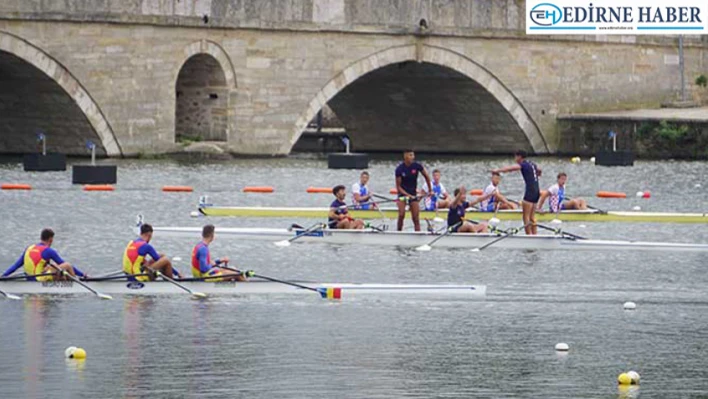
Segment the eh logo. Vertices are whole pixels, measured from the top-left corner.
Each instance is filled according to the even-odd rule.
[[[551,26],[561,21],[562,17],[562,12],[560,8],[553,4],[549,3],[541,3],[532,8],[530,12],[530,17],[533,22],[538,25],[543,26]]]

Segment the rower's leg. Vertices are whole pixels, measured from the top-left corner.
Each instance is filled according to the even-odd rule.
[[[398,231],[402,231],[405,217],[405,212],[406,202],[401,200],[399,200],[395,203],[397,204],[398,212],[397,229]]]
[[[437,200],[436,207],[438,209],[445,209],[449,208],[450,204],[450,201],[446,200],[439,200],[438,202]]]
[[[218,269],[218,272],[213,275],[216,275],[221,276],[221,279],[211,280],[206,280],[209,281],[237,281],[242,282],[247,281],[245,277],[241,274],[236,273],[229,270],[222,269]]]
[[[160,254],[160,259],[151,264],[150,267],[151,269],[159,271],[166,276],[173,279],[173,268],[171,262],[169,258],[163,254]]]
[[[364,229],[365,224],[364,224],[363,220],[356,220],[352,223],[354,224],[353,228],[356,229]]]
[[[578,203],[578,209],[583,210],[584,210],[588,209],[587,204],[587,202],[583,199],[577,199]]]
[[[43,272],[43,274],[49,273],[53,273],[55,275],[53,279],[56,281],[65,281],[70,279],[61,272],[58,272],[57,269],[51,266],[46,266]],[[73,268],[70,264],[65,262],[57,266],[58,270],[65,271],[72,276],[76,276]]]
[[[525,232],[527,235],[531,235],[533,230],[532,231],[531,220],[532,220],[531,213],[535,205],[524,200],[522,202],[522,218],[524,225]]]
[[[464,222],[462,224],[457,230],[458,233],[469,233],[474,232],[472,223]]]
[[[411,211],[411,216],[414,226],[415,231],[419,231],[421,230],[420,225],[419,212],[420,214],[420,201],[411,201],[409,205],[410,213]]]
[[[474,225],[470,223],[470,225],[472,228],[472,232],[477,233],[487,233],[488,231],[487,226],[488,228],[488,226],[486,222],[482,222],[477,225]]]
[[[535,203],[531,203],[530,210],[531,234],[536,235],[537,235],[538,231],[537,223],[536,220],[535,215],[536,205]]]

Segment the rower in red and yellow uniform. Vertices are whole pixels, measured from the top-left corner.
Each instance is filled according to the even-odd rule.
[[[53,281],[65,280],[69,279],[57,270],[58,269],[73,276],[85,277],[85,274],[62,259],[57,252],[51,247],[55,233],[50,228],[46,228],[41,231],[40,238],[40,243],[27,247],[23,253],[14,264],[3,273],[2,277],[8,277],[23,266],[28,280],[33,281]]]
[[[180,274],[172,266],[171,262],[168,257],[163,254],[158,254],[152,245],[149,244],[153,233],[153,229],[151,225],[147,224],[140,225],[140,236],[137,240],[132,240],[125,249],[123,257],[123,271],[131,281],[151,281],[156,279],[156,270],[167,276],[180,278]],[[146,260],[146,256],[150,256],[151,260]]]
[[[192,268],[192,275],[196,278],[200,278],[221,276],[217,278],[211,278],[204,280],[209,282],[226,281],[247,281],[244,275],[228,270],[220,268],[219,265],[228,264],[229,259],[225,257],[212,261],[210,256],[209,245],[215,239],[215,229],[214,225],[208,224],[203,227],[202,234],[202,241],[197,244],[193,249],[191,262]]]

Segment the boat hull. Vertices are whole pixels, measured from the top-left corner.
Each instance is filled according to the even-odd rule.
[[[378,284],[322,283],[298,282],[303,285],[318,289],[332,287],[340,288],[342,297],[357,295],[393,295],[416,296],[424,295],[435,296],[459,296],[477,298],[484,298],[486,294],[486,286],[482,285],[450,284]],[[192,290],[210,295],[252,295],[275,294],[319,295],[316,292],[284,284],[267,281],[254,280],[247,282],[211,282],[197,281],[180,283]],[[88,281],[89,286],[102,293],[113,295],[187,295],[189,294],[175,285],[164,281],[144,282],[146,283],[109,280],[111,281]],[[77,294],[91,294],[85,288],[71,281],[43,282],[36,282],[20,280],[0,281],[0,290],[14,294],[68,295]]]
[[[499,249],[580,250],[627,250],[708,252],[708,245],[701,244],[647,242],[637,241],[574,239],[558,235],[514,235],[498,241],[491,247]],[[306,234],[292,243],[354,244],[372,246],[418,247],[427,244],[440,235],[426,232],[381,232],[370,230],[332,230],[326,229]],[[273,228],[230,228],[216,227],[216,233],[220,240],[228,239],[276,242],[291,239],[304,231]],[[439,239],[433,246],[441,248],[451,248],[474,249],[497,240],[502,236],[495,234],[453,233]],[[183,237],[200,237],[201,228],[193,227],[154,227],[154,233],[158,236]]]
[[[537,221],[550,221],[554,219],[559,219],[565,221],[594,222],[640,222],[663,223],[708,223],[708,213],[675,213],[653,212],[635,212],[611,211],[604,213],[593,210],[587,210],[581,211],[569,210],[558,213],[536,213]],[[206,206],[198,208],[202,215],[218,217],[278,217],[327,219],[328,208],[278,208],[256,207],[225,207]],[[348,210],[352,217],[362,219],[382,219],[381,212],[374,210]],[[521,220],[521,210],[501,210],[495,216],[501,220]],[[495,213],[470,210],[465,214],[467,218],[475,220],[488,220],[493,217]],[[394,220],[397,216],[397,209],[381,209],[385,217]],[[436,213],[432,211],[421,211],[421,219],[436,217]],[[446,210],[441,210],[437,216],[446,218]]]

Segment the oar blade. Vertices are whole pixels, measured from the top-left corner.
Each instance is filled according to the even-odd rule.
[[[471,249],[471,252],[479,252],[481,251],[479,247]]]
[[[203,299],[207,298],[207,295],[204,293],[194,291],[194,292],[190,293],[192,294],[192,299]]]
[[[497,217],[493,217],[487,222],[492,226],[496,226],[500,223],[500,219],[496,218]]]
[[[21,297],[18,296],[13,294],[3,292],[4,296],[8,299],[13,300],[21,300]]]
[[[432,220],[437,223],[441,223],[445,220],[440,217],[436,217]]]
[[[287,240],[284,240],[280,241],[274,242],[274,245],[280,247],[287,247],[291,245],[291,243]]]
[[[562,221],[560,219],[554,218],[555,219],[551,220],[550,224],[554,225],[558,225],[562,224]]]
[[[99,293],[97,293],[97,295],[100,299],[107,300],[112,300],[113,298],[113,297],[107,294]]]
[[[416,251],[423,252],[427,252],[431,251],[432,247],[430,245],[426,244],[425,244],[418,247],[416,247]]]

